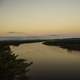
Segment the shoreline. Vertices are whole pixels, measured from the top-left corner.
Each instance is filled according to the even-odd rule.
[[[73,50],[80,51],[80,38],[68,38],[64,39],[56,39],[43,42],[44,45],[53,46],[57,46],[62,48],[67,49],[71,51]]]
[[[22,44],[35,43],[46,41],[46,40],[34,39],[32,40],[1,40],[0,42],[0,46],[11,45],[18,46]]]
[[[70,51],[75,50],[80,51],[80,38],[66,38],[62,39],[50,39],[52,40],[46,39],[37,39],[23,40],[18,40],[20,39],[16,40],[0,40],[0,46],[7,46],[5,45],[10,46],[12,45],[13,46],[18,46],[22,44],[35,43],[42,42],[42,44],[50,46],[57,46],[65,49],[72,50]]]

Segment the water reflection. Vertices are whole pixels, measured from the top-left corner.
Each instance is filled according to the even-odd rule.
[[[30,80],[58,80],[56,79],[61,80],[59,79],[64,80],[70,80],[74,78],[75,80],[79,80],[77,79],[80,78],[79,74],[80,76],[80,52],[74,51],[70,52],[65,49],[60,48],[56,47],[52,47],[44,45],[43,45],[40,43],[36,43],[34,44],[28,44],[22,45],[17,48],[13,48],[12,46],[13,49],[11,50],[15,51],[16,55],[17,54],[19,53],[20,57],[30,60],[31,60],[35,63],[31,66],[31,71],[29,73],[31,76]]]
[[[28,78],[27,72],[31,69],[27,68],[32,64],[32,62],[28,63],[28,61],[27,63],[25,59],[17,58],[18,56],[13,53],[12,52],[9,45],[0,45],[0,79],[3,80],[28,80],[29,76]]]

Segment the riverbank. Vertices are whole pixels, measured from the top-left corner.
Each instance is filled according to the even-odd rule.
[[[0,40],[0,46],[9,45],[19,46],[20,44],[33,43],[42,42],[47,40],[45,40],[41,39],[43,40],[37,39],[32,39],[30,40]]]
[[[62,48],[64,48],[70,50],[75,50],[80,51],[80,38],[68,38],[64,39],[56,39],[43,42],[43,44],[50,46],[58,46]]]
[[[43,40],[39,39],[35,39],[25,40],[0,40],[0,46],[2,46],[9,45],[7,46],[11,45],[18,46],[22,44],[29,43],[34,43],[41,42],[46,45],[51,46],[56,46],[70,50],[75,50],[80,51],[80,38],[65,38],[63,39],[50,39],[52,40],[46,39],[41,39]]]

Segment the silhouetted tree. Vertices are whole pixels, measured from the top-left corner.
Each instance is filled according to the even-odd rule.
[[[32,62],[30,63],[26,62],[26,60],[25,59],[21,59],[17,58],[18,56],[12,53],[12,52],[9,46],[7,45],[2,46],[4,45],[0,45],[0,80],[28,80],[27,72],[29,71],[28,67],[32,64]]]

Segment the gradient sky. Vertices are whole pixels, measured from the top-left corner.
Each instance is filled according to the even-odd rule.
[[[80,34],[80,0],[0,0],[0,23],[1,21],[0,26],[0,32],[23,32],[31,34],[52,34],[50,33],[55,34]]]

